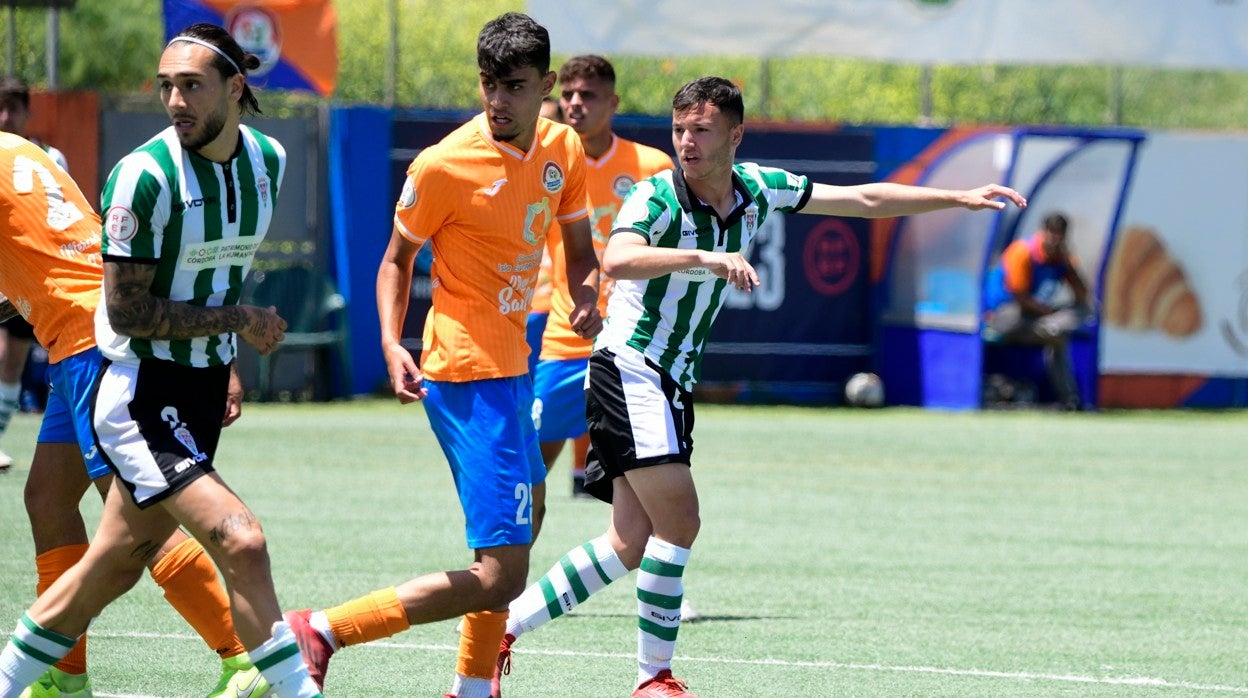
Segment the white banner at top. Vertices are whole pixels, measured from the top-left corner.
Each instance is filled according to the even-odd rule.
[[[598,53],[608,56],[633,55],[663,56],[718,55],[779,57],[802,55],[824,55],[931,64],[1109,64],[1181,68],[1248,69],[1248,0],[527,0],[530,14],[550,31],[554,50],[561,54]]]

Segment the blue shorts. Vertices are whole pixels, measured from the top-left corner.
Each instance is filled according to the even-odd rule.
[[[582,359],[544,360],[539,362],[534,373],[534,387],[535,397],[532,414],[540,442],[544,443],[577,438],[587,433],[585,414],[585,381],[589,358]]]
[[[92,394],[102,360],[99,350],[93,347],[47,367],[47,376],[50,390],[38,437],[38,443],[78,443],[89,478],[94,479],[110,472],[95,443],[91,418]]]
[[[506,545],[528,545],[532,538],[532,486],[544,482],[545,469],[530,413],[533,399],[531,377],[527,375],[459,383],[425,380],[424,385],[429,392],[423,402],[432,428],[448,460],[465,517],[468,547],[475,550]]]
[[[528,360],[529,373],[532,374],[538,361],[541,349],[544,332],[548,320],[549,314],[545,312],[529,312],[526,323],[526,342],[530,349]]]

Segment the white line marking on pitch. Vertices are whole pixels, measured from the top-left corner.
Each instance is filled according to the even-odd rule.
[[[1143,677],[1090,676],[1070,674],[1055,674],[914,666],[897,666],[880,664],[846,663],[831,661],[801,661],[770,659],[742,659],[682,656],[674,659],[679,662],[789,667],[839,670],[929,674],[1006,679],[1024,681],[1041,681],[1173,689],[1213,693],[1248,694],[1248,687],[1208,684]],[[522,653],[542,656],[591,657],[621,659],[633,659],[633,654],[523,648]],[[457,652],[457,645],[440,645],[379,641],[368,643],[367,647],[444,652]],[[94,632],[97,637],[175,640],[199,640],[197,636],[153,633],[122,633]],[[156,698],[142,695],[97,693],[102,698]]]

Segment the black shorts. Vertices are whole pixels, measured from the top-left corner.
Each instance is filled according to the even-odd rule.
[[[10,336],[17,338],[31,340],[35,339],[34,329],[32,325],[28,322],[20,314],[7,320],[0,324],[8,332]]]
[[[228,365],[194,368],[163,360],[141,360],[138,366],[104,361],[97,381],[91,409],[92,423],[96,443],[105,461],[131,494],[137,505],[142,509],[171,495],[199,477],[214,470],[213,462],[224,419],[230,370]]]
[[[629,348],[617,353],[604,349],[596,350],[589,360],[586,399],[586,416],[591,445],[586,458],[585,490],[606,503],[612,500],[613,480],[630,470],[668,463],[690,464],[693,450],[694,411],[692,394],[640,353]]]

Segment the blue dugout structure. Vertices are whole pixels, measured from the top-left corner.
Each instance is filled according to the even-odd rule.
[[[990,213],[949,210],[896,220],[892,225],[884,276],[875,288],[879,322],[877,369],[884,379],[890,403],[953,409],[977,408],[983,404],[983,376],[996,371],[1024,378],[1048,391],[1038,351],[1032,348],[1000,345],[983,334],[983,287],[989,270],[1005,246],[1017,237],[1029,235],[1048,212],[1061,211],[1071,220],[1069,241],[1094,298],[1098,297],[1144,132],[1132,130],[1019,129],[985,129],[933,143],[911,171],[893,179],[933,187],[963,189],[994,181],[1013,187],[1028,198],[1029,208]],[[1098,373],[1099,321],[1094,321],[1072,340],[1072,358],[1084,403],[1095,405]]]
[[[351,311],[349,316],[351,352],[354,361],[349,394],[372,393],[387,381],[386,367],[380,356],[380,328],[375,306],[375,284],[377,268],[389,240],[394,201],[389,167],[392,113],[388,109],[365,107],[336,108],[330,111],[329,168],[328,172],[332,225],[332,257],[330,265],[339,289]]]

